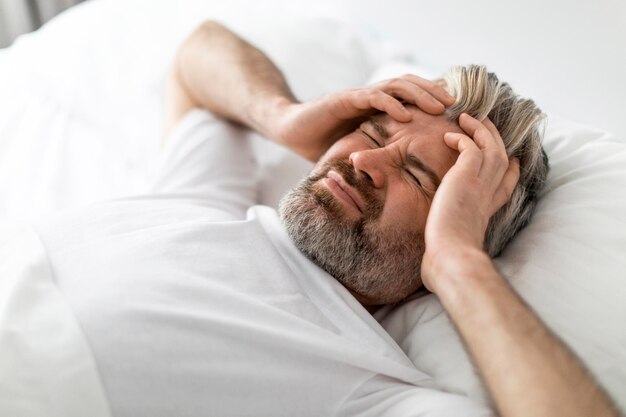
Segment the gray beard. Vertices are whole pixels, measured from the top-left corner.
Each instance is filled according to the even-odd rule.
[[[280,216],[292,241],[301,252],[335,278],[347,288],[365,299],[371,304],[383,304],[401,301],[416,290],[421,284],[420,274],[421,262],[424,251],[423,234],[410,232],[384,234],[376,229],[377,220],[382,212],[382,204],[373,197],[366,184],[358,181],[350,164],[346,162],[336,161],[324,166],[320,174],[307,177],[281,199],[279,207]],[[363,218],[356,220],[349,220],[343,213],[343,207],[327,189],[319,184],[320,180],[325,177],[330,169],[339,172],[349,184],[357,189],[365,200],[367,206]]]

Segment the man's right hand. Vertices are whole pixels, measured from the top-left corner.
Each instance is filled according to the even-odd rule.
[[[270,130],[276,141],[311,161],[317,161],[336,140],[352,131],[367,117],[378,112],[384,112],[399,122],[409,122],[412,116],[405,108],[403,103],[413,104],[425,112],[436,115],[444,112],[446,106],[452,105],[455,99],[441,86],[415,75],[408,74],[401,77],[383,81],[366,87],[344,90],[326,95],[321,98],[301,103],[295,103],[287,99],[277,99],[277,111],[273,113]]]
[[[365,87],[335,92],[314,100],[298,103],[289,88],[281,72],[265,54],[216,21],[207,21],[195,30],[181,47],[173,67],[174,82],[170,84],[168,125],[173,126],[189,108],[197,107],[204,108],[225,119],[247,126],[312,161],[317,161],[336,140],[355,129],[364,119],[378,112],[385,112],[399,122],[411,121],[411,116],[402,103],[411,103],[429,114],[440,114],[456,100],[441,86],[415,75],[406,75]]]

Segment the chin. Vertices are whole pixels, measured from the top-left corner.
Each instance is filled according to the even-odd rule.
[[[279,213],[288,234],[298,249],[316,264],[334,277],[349,290],[365,305],[376,305],[394,303],[401,301],[414,292],[421,284],[420,276],[421,260],[424,251],[423,234],[415,232],[389,233],[382,230],[376,218],[349,219],[344,212],[344,208],[328,190],[318,184],[320,177],[308,177],[281,199],[279,206]]]

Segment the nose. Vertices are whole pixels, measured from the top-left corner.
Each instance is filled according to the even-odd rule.
[[[383,149],[369,149],[353,152],[350,154],[349,159],[355,170],[358,176],[363,175],[368,179],[374,188],[380,188],[384,187],[386,179],[385,166],[385,158],[388,158]]]

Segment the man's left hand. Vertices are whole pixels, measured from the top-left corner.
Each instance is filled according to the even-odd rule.
[[[443,178],[431,205],[425,231],[425,241],[426,249],[422,264],[422,279],[427,288],[436,293],[438,280],[452,272],[442,270],[446,268],[454,268],[456,264],[452,260],[482,253],[486,229],[491,216],[509,200],[519,179],[519,161],[515,158],[508,158],[504,144],[495,125],[487,118],[482,122],[466,114],[462,114],[458,122],[466,134],[448,132],[444,136],[444,140],[447,145],[460,153],[455,164]]]

